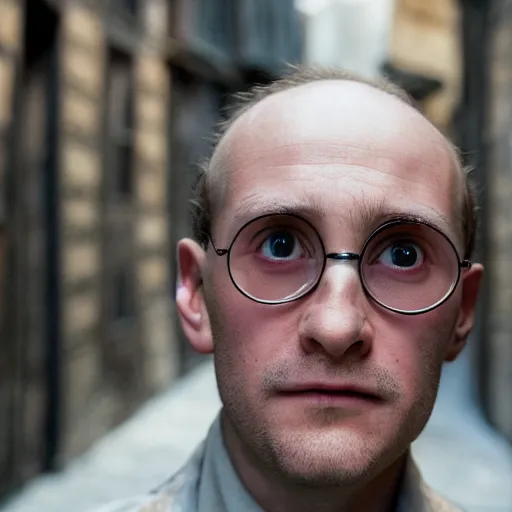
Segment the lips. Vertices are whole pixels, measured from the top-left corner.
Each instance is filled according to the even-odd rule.
[[[364,387],[345,384],[341,385],[322,383],[305,383],[289,386],[279,391],[279,395],[291,397],[316,397],[320,398],[325,397],[329,397],[343,399],[356,399],[370,401],[381,401],[382,397],[376,392],[370,389]]]

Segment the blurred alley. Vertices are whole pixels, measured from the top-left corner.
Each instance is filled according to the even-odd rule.
[[[512,173],[512,0],[210,0],[0,0],[0,419],[0,511],[5,512],[84,512],[95,504],[148,490],[176,471],[204,435],[219,406],[211,361],[192,352],[175,317],[176,242],[191,233],[189,200],[201,161],[209,155],[215,130],[225,117],[229,96],[285,75],[295,63],[345,68],[369,76],[386,76],[407,91],[420,111],[461,149],[464,164],[473,169],[472,175],[479,198],[481,222],[476,242],[476,259],[486,266],[485,284],[471,345],[460,360],[446,367],[439,399],[427,429],[413,447],[428,483],[472,512],[512,512]]]

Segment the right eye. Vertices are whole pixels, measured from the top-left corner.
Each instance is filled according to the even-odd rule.
[[[264,257],[269,260],[274,260],[289,261],[301,258],[304,254],[301,244],[295,235],[288,231],[277,231],[270,234],[261,245],[260,249],[263,256]]]

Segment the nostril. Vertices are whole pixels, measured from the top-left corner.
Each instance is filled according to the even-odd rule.
[[[357,358],[364,357],[368,354],[369,350],[369,345],[362,340],[357,340],[352,343],[346,350],[344,355],[345,357],[356,356]]]
[[[368,343],[362,340],[359,340],[354,343],[353,348],[354,351],[363,356],[367,356],[371,349],[371,343]]]

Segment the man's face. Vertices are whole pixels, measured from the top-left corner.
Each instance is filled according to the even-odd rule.
[[[421,432],[430,415],[436,395],[443,360],[454,357],[461,347],[461,312],[466,274],[450,299],[434,311],[410,317],[385,310],[364,294],[355,264],[348,262],[328,263],[317,289],[302,299],[284,305],[264,305],[246,298],[231,284],[225,259],[208,250],[203,267],[204,297],[210,322],[217,378],[228,431],[259,460],[295,481],[321,484],[346,482],[373,474],[395,460]],[[453,240],[461,254],[462,250],[454,200],[461,182],[442,136],[414,110],[390,96],[363,85],[344,82],[324,82],[305,86],[268,98],[244,115],[228,132],[213,163],[223,168],[228,184],[220,211],[215,218],[212,237],[217,247],[228,247],[239,228],[251,219],[276,209],[298,211],[318,230],[327,252],[359,252],[368,236],[393,212],[427,217]],[[349,395],[348,388],[365,389],[373,398]],[[311,387],[310,393],[291,391]]]

